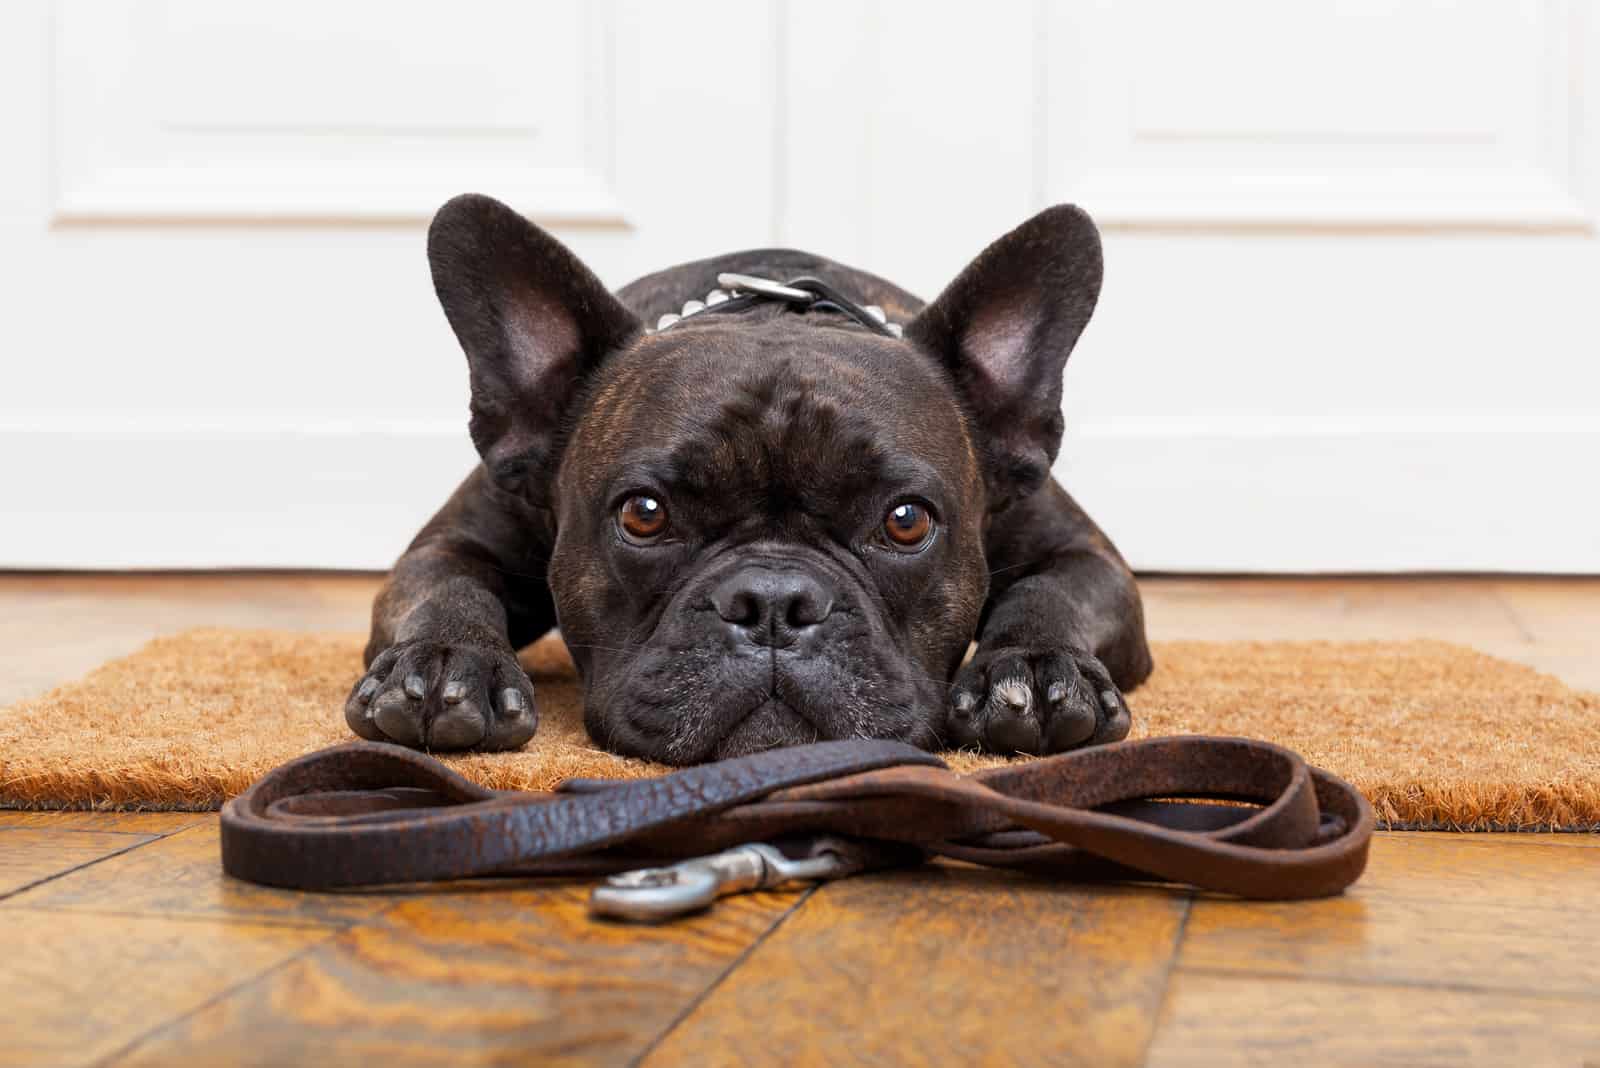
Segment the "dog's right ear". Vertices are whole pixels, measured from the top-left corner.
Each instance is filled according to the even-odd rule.
[[[538,503],[547,503],[558,433],[567,407],[583,380],[607,353],[621,346],[641,331],[643,326],[565,246],[507,206],[483,195],[467,194],[452,199],[436,213],[428,234],[428,256],[437,295],[469,361],[471,387],[471,436],[495,484]]]

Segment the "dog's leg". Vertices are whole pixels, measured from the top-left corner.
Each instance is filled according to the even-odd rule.
[[[516,648],[554,626],[555,614],[543,575],[543,552],[538,551],[539,515],[510,516],[515,503],[500,500],[479,469],[428,524],[397,563],[373,606],[371,637],[365,653],[366,670],[346,700],[346,720],[364,738],[438,750],[469,749],[499,750],[519,747],[532,736],[538,724],[532,684],[516,660]]]
[[[1129,711],[1120,693],[1146,679],[1152,666],[1145,635],[1141,600],[1131,572],[1112,544],[1053,479],[1040,491],[997,516],[986,545],[992,573],[989,598],[979,630],[979,647],[973,659],[960,670],[952,691],[947,734],[955,745],[977,745],[991,751],[1046,753],[1121,739],[1129,732]]]

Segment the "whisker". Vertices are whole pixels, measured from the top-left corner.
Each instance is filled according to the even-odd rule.
[[[541,581],[548,581],[548,573],[535,574],[504,567],[489,561],[482,561],[486,566],[493,570],[502,574]],[[551,561],[546,559],[534,561],[546,565]]]
[[[1015,569],[1034,566],[1046,563],[1050,558],[1046,557],[1019,563],[991,570],[988,574],[991,576]]]
[[[564,642],[569,649],[592,649],[604,651],[621,652],[637,651],[645,648],[645,643],[638,643],[619,646],[594,643],[584,643]]]

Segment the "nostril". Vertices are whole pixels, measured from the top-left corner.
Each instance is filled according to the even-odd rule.
[[[729,599],[727,609],[721,616],[725,621],[744,626],[755,626],[763,622],[762,606],[754,594],[748,591],[739,591]]]
[[[720,618],[726,622],[741,626],[753,626],[760,623],[762,614],[761,605],[754,593],[742,585],[725,583],[713,592],[712,602]]]
[[[816,625],[824,621],[832,611],[832,600],[819,587],[804,587],[794,593],[789,602],[786,614],[786,621],[791,628],[799,629]]]

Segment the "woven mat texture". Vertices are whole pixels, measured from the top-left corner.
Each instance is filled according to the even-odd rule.
[[[1157,669],[1150,681],[1130,695],[1135,737],[1189,733],[1242,735],[1275,741],[1352,782],[1370,798],[1386,825],[1415,827],[1557,829],[1600,829],[1600,695],[1579,692],[1533,669],[1443,642],[1167,642],[1154,646]],[[340,710],[358,671],[363,636],[357,634],[201,629],[155,640],[132,655],[107,663],[83,679],[0,712],[0,807],[205,810],[238,793],[273,766],[314,749],[351,740]],[[596,749],[582,728],[579,687],[563,645],[552,636],[525,651],[523,659],[535,682],[541,719],[538,735],[522,752],[448,757],[459,772],[494,788],[544,789],[569,776],[639,777],[666,769]],[[1004,762],[972,753],[951,753],[946,760],[961,771]]]

